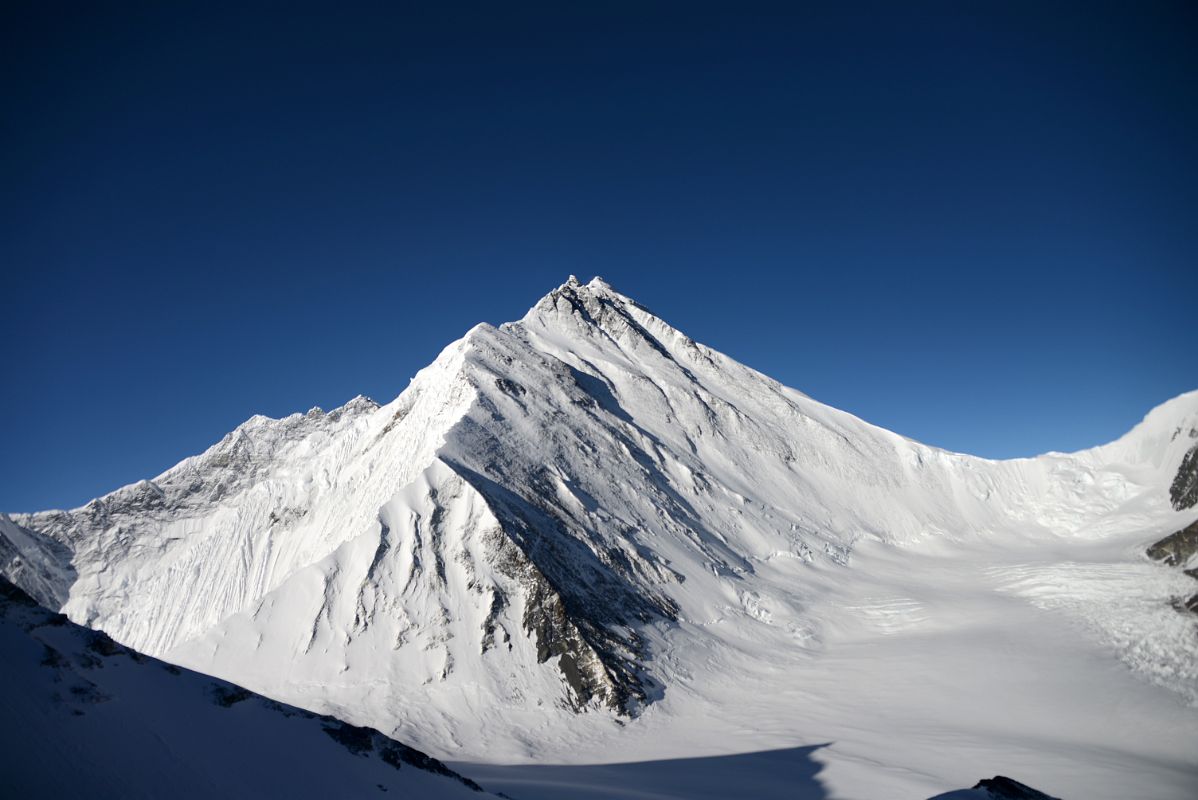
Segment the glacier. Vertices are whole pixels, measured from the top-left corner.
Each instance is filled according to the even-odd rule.
[[[449,346],[388,405],[358,397],[334,411],[252,418],[201,455],[70,511],[0,515],[0,572],[42,603],[131,647],[303,708],[383,731],[470,771],[545,764],[597,764],[730,755],[819,745],[820,778],[836,796],[924,798],[1002,771],[1058,797],[1182,798],[1198,783],[1198,639],[1193,618],[1170,604],[1195,590],[1192,576],[1146,558],[1144,548],[1198,519],[1198,391],[1167,401],[1116,442],[1074,453],[995,461],[928,447],[820,403],[689,338],[599,278],[584,284],[572,277],[511,324],[477,326]]]

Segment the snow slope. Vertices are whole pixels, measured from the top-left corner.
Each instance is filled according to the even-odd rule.
[[[1198,780],[1198,645],[1192,619],[1172,610],[1169,599],[1192,591],[1192,578],[1145,559],[1143,548],[1197,518],[1198,391],[1170,400],[1117,442],[1078,453],[996,462],[930,448],[825,406],[686,337],[599,279],[584,285],[571,278],[513,324],[477,326],[448,348],[385,407],[359,397],[337,411],[249,421],[204,454],[74,511],[0,517],[0,540],[11,551],[3,572],[79,621],[132,646],[303,707],[388,731],[445,758],[492,763],[589,763],[725,755],[821,744],[822,780],[844,797],[926,797],[1002,771],[1054,795],[1187,797]]]
[[[26,798],[231,797],[375,797],[391,792],[406,798],[487,798],[480,788],[421,753],[371,731],[276,703],[224,682],[173,667],[120,646],[104,635],[75,625],[41,607],[7,581],[0,579],[0,702],[4,723],[0,730],[0,758],[5,796]]]

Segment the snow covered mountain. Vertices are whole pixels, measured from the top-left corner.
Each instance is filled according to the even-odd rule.
[[[372,731],[273,702],[236,686],[153,660],[113,642],[106,634],[82,628],[41,607],[8,581],[0,578],[0,649],[3,653],[0,746],[6,797],[190,797],[307,796],[366,797],[394,790],[407,797],[485,798],[482,789],[429,757]]]
[[[1057,796],[1187,797],[1198,779],[1198,644],[1192,619],[1169,604],[1194,592],[1190,575],[1147,559],[1144,548],[1198,519],[1198,391],[1165,402],[1118,442],[1077,453],[996,462],[927,447],[819,403],[695,342],[599,279],[584,285],[571,278],[513,324],[477,326],[447,348],[389,405],[357,398],[336,411],[250,420],[203,454],[72,511],[0,516],[0,571],[40,601],[135,648],[315,711],[386,731],[444,758],[481,762],[585,762],[727,754],[819,743],[824,779],[839,797],[927,797],[1001,769]]]

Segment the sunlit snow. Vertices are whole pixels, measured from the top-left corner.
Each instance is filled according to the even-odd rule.
[[[395,400],[381,407],[361,397],[334,412],[252,419],[202,455],[74,511],[0,517],[0,534],[24,555],[3,572],[79,621],[136,648],[299,706],[378,728],[444,759],[536,796],[536,765],[611,765],[796,751],[820,766],[817,782],[836,798],[926,798],[1002,772],[1053,795],[1075,798],[1190,798],[1198,781],[1198,640],[1194,620],[1169,606],[1195,583],[1182,572],[1146,560],[1144,548],[1198,516],[1171,506],[1168,487],[1198,436],[1198,391],[1167,401],[1121,440],[1083,452],[997,462],[927,447],[821,404],[690,339],[599,279],[586,284],[570,279],[513,324],[478,326],[450,346]],[[623,795],[610,776],[629,770],[569,773],[597,796]]]

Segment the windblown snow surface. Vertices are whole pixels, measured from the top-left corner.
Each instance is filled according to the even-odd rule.
[[[927,447],[821,404],[692,340],[600,280],[571,280],[539,301],[519,323],[477,326],[448,348],[387,406],[358,398],[336,411],[250,420],[205,453],[75,510],[0,517],[1,571],[42,601],[134,648],[305,708],[387,732],[516,797],[699,797],[645,774],[644,764],[723,757],[725,777],[760,771],[771,753],[801,752],[821,768],[809,794],[756,796],[927,798],[999,772],[1064,798],[1192,798],[1198,785],[1198,642],[1194,619],[1169,603],[1195,591],[1191,576],[1144,557],[1146,546],[1194,522],[1198,454],[1198,391],[1168,401],[1117,442],[1076,453],[997,462]]]

